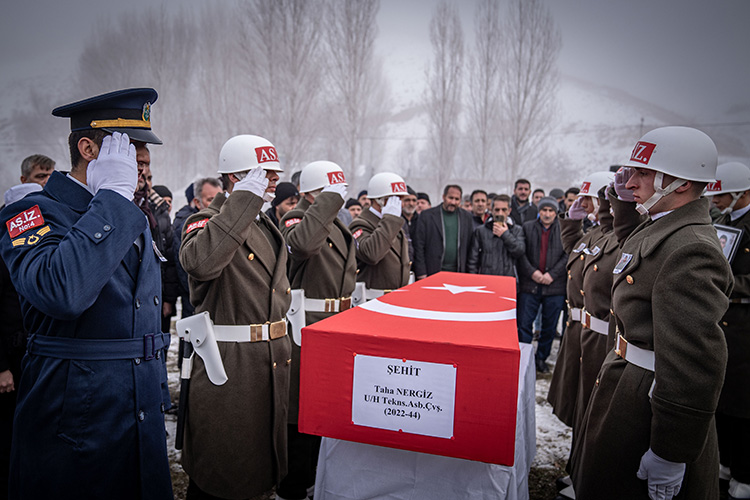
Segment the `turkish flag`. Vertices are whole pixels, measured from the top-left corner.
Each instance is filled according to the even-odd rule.
[[[505,465],[513,465],[520,352],[516,327],[515,278],[453,273],[439,273],[303,329],[302,346],[299,425],[302,432],[360,442]]]

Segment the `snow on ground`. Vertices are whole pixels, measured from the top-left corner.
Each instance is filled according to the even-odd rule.
[[[537,441],[535,458],[532,463],[532,467],[550,468],[556,466],[560,466],[568,460],[572,436],[571,428],[562,423],[552,412],[552,406],[546,401],[552,375],[538,375],[536,383],[536,437]],[[553,344],[552,352],[548,360],[551,369],[554,369],[554,365],[557,359],[557,354],[559,347],[559,340],[556,339]]]

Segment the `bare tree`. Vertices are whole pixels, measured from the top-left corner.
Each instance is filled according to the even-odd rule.
[[[254,78],[253,104],[262,117],[265,132],[278,148],[283,162],[292,170],[310,155],[309,149],[313,130],[318,119],[322,92],[322,74],[323,62],[321,40],[323,31],[322,18],[324,4],[322,0],[255,0],[245,5],[243,11],[247,26],[245,32],[251,45],[258,48],[251,73]]]
[[[461,79],[463,60],[463,33],[459,15],[455,8],[442,1],[436,8],[430,23],[430,36],[434,57],[431,67],[427,72],[428,85],[426,103],[430,124],[429,141],[433,165],[436,165],[435,180],[439,191],[452,174],[459,133],[459,116],[461,104]]]
[[[558,77],[556,62],[561,44],[561,37],[547,6],[540,0],[511,0],[503,32],[505,39],[503,45],[503,82],[502,105],[504,160],[507,175],[506,180],[508,187],[520,172],[529,171],[544,154],[544,147],[553,124]]]
[[[501,99],[501,54],[498,48],[502,41],[502,25],[500,15],[500,0],[479,0],[475,15],[475,49],[469,60],[469,96],[467,109],[469,114],[467,125],[473,158],[478,171],[478,178],[483,181],[496,181],[494,167],[499,166],[500,126],[499,114]]]
[[[328,145],[334,148],[327,157],[338,161],[356,175],[368,178],[372,171],[372,164],[364,163],[364,169],[357,168],[366,161],[363,152],[363,142],[366,137],[374,137],[382,125],[387,105],[383,88],[385,80],[382,76],[382,69],[374,60],[374,43],[377,32],[376,19],[379,8],[379,0],[330,0],[326,11],[327,31],[327,47],[330,55],[328,72],[331,91],[327,107],[329,111],[326,129],[333,135]],[[339,141],[344,147],[338,147]]]

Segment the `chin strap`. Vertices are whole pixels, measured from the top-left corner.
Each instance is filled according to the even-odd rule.
[[[664,174],[661,172],[656,172],[654,179],[654,185],[653,185],[655,192],[650,198],[643,203],[638,203],[636,206],[636,210],[642,215],[648,215],[651,208],[662,198],[668,195],[686,182],[684,179],[677,179],[664,188],[661,187]]]
[[[591,213],[587,214],[587,219],[592,222],[596,222],[598,219],[598,214],[600,206],[598,197],[591,197],[591,200],[593,204],[594,208],[594,209]]]
[[[737,202],[744,192],[745,191],[741,192],[736,192],[730,193],[733,199],[733,200],[728,207],[721,211],[722,214],[731,214]]]

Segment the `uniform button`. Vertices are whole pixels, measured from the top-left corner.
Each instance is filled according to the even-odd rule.
[[[248,256],[248,260],[253,261],[255,257],[253,253],[250,253]]]
[[[582,363],[582,357],[583,356],[579,357],[579,363]]]
[[[745,248],[744,251],[746,253],[750,253],[750,248]]]
[[[582,261],[585,259],[584,255],[581,255],[580,258],[581,262]]]
[[[154,296],[154,303],[155,305],[159,305],[159,300],[158,296]]]
[[[138,419],[139,421],[143,421],[145,418],[145,414],[143,410],[140,410],[138,414]]]
[[[135,303],[135,308],[138,309],[140,308],[141,304],[141,303],[140,299],[136,298]]]
[[[572,280],[572,277],[569,272],[568,277],[569,278],[567,279]]]
[[[584,290],[581,289],[580,292],[580,293],[583,297],[585,294]]]
[[[628,275],[626,278],[627,283],[632,285],[634,282],[634,280],[631,275]]]
[[[134,361],[136,365],[139,365],[141,362],[141,358],[135,358]]]
[[[107,232],[111,230],[111,226],[109,225],[104,225],[103,228],[104,231]]]
[[[358,269],[357,269],[355,274],[359,274],[360,270]]]
[[[286,364],[286,365],[290,365],[292,361],[291,359],[287,359]]]
[[[102,238],[102,233],[98,232],[96,232],[95,234],[94,232],[94,236],[97,240],[98,239]]]
[[[593,267],[594,271],[598,271],[598,265],[595,264]]]
[[[275,361],[273,364],[273,369],[276,369],[277,365],[277,364]]]
[[[332,248],[333,244],[329,242],[328,244],[329,248]]]
[[[600,380],[598,377],[595,382],[595,385],[598,386],[600,382]]]
[[[155,354],[155,358],[158,360],[160,359],[161,355],[160,356],[161,350],[157,350]]]
[[[166,408],[164,403],[161,403],[160,406],[160,410],[163,414],[165,412]]]
[[[411,260],[409,263],[409,266],[412,266],[413,262]]]
[[[726,321],[722,321],[722,325],[725,327],[729,325],[728,324]]]
[[[276,288],[272,289],[272,293],[275,293],[275,289]]]
[[[288,296],[291,292],[291,289],[289,288],[286,289],[286,293]]]
[[[570,321],[566,321],[566,326],[570,327],[568,326],[570,326]]]
[[[614,313],[613,309],[610,309],[610,314],[613,315],[614,315]]]

